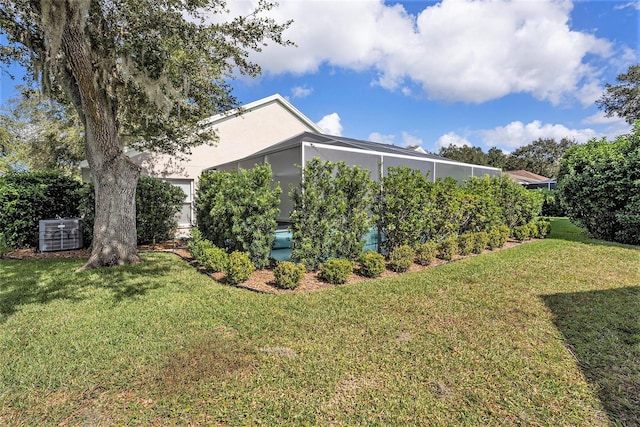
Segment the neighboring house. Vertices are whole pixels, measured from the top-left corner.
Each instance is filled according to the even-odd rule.
[[[371,177],[377,181],[387,174],[389,167],[407,166],[421,171],[434,181],[439,178],[451,177],[461,182],[472,176],[497,176],[501,174],[501,169],[476,165],[454,161],[413,149],[361,140],[306,131],[300,134],[259,151],[245,158],[217,165],[210,169],[214,170],[229,171],[238,168],[248,169],[258,164],[270,163],[275,181],[280,182],[282,190],[278,222],[287,222],[293,206],[288,194],[289,186],[300,184],[300,166],[318,156],[322,160],[343,161],[350,166],[359,166],[370,171]]]
[[[185,160],[179,160],[172,156],[145,152],[141,153],[133,150],[127,152],[131,159],[141,166],[143,175],[161,178],[181,188],[187,196],[179,220],[180,229],[191,228],[195,219],[193,205],[194,196],[198,178],[204,170],[212,165],[230,162],[250,155],[283,140],[306,131],[321,132],[320,128],[284,98],[277,94],[245,105],[241,107],[242,113],[236,110],[213,116],[201,122],[204,129],[215,129],[218,137],[218,144],[195,146]],[[92,181],[88,164],[85,160],[81,165],[83,181]]]
[[[524,170],[516,170],[514,171],[505,171],[504,173],[508,175],[526,188],[529,189],[545,188],[546,189],[556,189],[556,178],[548,178],[544,176],[540,175]]]

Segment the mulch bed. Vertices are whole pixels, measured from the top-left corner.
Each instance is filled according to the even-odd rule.
[[[254,272],[247,281],[235,286],[260,293],[281,294],[300,292],[313,292],[337,287],[318,278],[317,273],[313,272],[306,273],[300,285],[294,290],[287,290],[276,287],[274,281],[274,275],[272,269],[262,269]],[[209,273],[204,268],[199,266],[191,256],[183,241],[167,241],[152,245],[138,246],[139,252],[164,252],[173,253],[187,261],[202,273],[207,275],[217,282],[224,283],[224,273]],[[49,252],[38,252],[34,248],[17,250],[6,254],[2,258],[23,260],[32,259],[88,259],[90,255],[89,249]],[[414,264],[409,268],[408,272],[422,271],[448,262],[436,258],[428,267]],[[348,279],[346,285],[372,280],[354,273]],[[379,277],[383,278],[396,276],[402,274],[387,270]],[[510,240],[504,247],[496,250],[504,250],[522,243]],[[461,256],[457,255],[452,261],[478,255]],[[492,251],[484,251],[488,253]]]

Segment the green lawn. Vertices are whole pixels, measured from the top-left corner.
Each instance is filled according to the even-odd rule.
[[[589,240],[565,220],[556,220],[551,238],[420,272],[307,294],[264,295],[216,283],[170,254],[145,255],[141,265],[73,273],[82,261],[0,261],[0,425],[549,425],[635,425],[640,424],[640,249]]]

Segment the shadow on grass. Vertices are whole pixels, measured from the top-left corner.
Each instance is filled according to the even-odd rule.
[[[170,280],[162,280],[161,276],[169,277],[170,269],[169,260],[145,260],[147,261],[137,265],[96,269],[78,273],[74,271],[82,265],[78,262],[53,260],[25,261],[8,261],[0,267],[1,280],[0,285],[0,323],[4,322],[22,306],[33,304],[47,304],[57,300],[76,302],[96,296],[90,290],[102,289],[110,292],[113,303],[119,303],[125,299],[143,295],[152,290],[167,285]]]
[[[616,425],[640,425],[640,286],[608,290],[548,295],[541,297],[554,315],[554,323],[564,336],[567,346],[576,358],[580,367],[588,381],[593,385],[611,421]]]

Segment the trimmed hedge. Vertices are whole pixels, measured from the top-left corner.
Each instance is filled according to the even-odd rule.
[[[640,245],[640,123],[636,124],[630,135],[619,136],[615,141],[609,141],[605,138],[598,140],[592,140],[586,144],[573,146],[566,151],[563,157],[558,178],[558,188],[561,201],[570,219],[585,229],[596,238],[628,244]]]
[[[37,247],[38,237],[39,221],[45,219],[80,217],[79,207],[82,196],[82,183],[77,180],[63,175],[59,172],[51,171],[41,172],[10,172],[0,177],[0,226],[6,245],[13,248]]]
[[[256,166],[249,170],[240,169],[233,172],[206,172],[201,175],[196,196],[196,214],[198,226],[204,238],[209,239],[212,243],[228,252],[236,251],[247,252],[253,264],[260,269],[269,264],[269,256],[275,237],[280,191],[279,184],[272,186],[272,172],[269,164]]]
[[[330,258],[342,258],[354,261],[358,259],[362,253],[364,246],[363,238],[370,228],[370,194],[372,183],[368,171],[358,167],[349,167],[343,162],[333,163],[315,158],[307,163],[302,173],[304,177],[299,185],[291,188],[290,195],[294,206],[291,215],[292,248],[291,255],[293,261],[302,263],[311,271],[317,270],[321,263]]]

